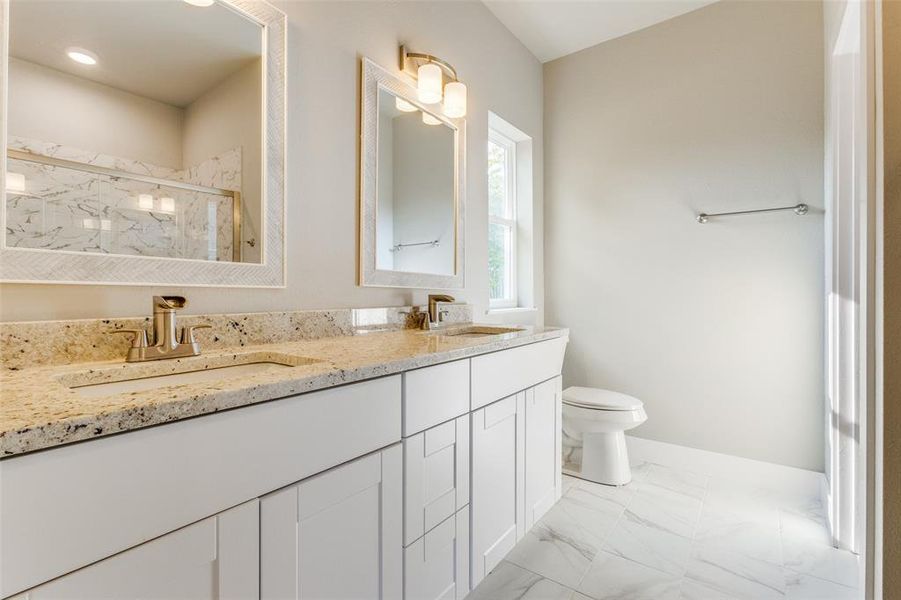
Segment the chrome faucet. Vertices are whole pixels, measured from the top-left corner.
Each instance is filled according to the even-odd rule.
[[[126,357],[126,362],[139,362],[179,357],[198,356],[201,352],[199,344],[194,337],[194,330],[212,327],[206,324],[184,326],[179,337],[177,333],[176,314],[178,309],[184,308],[187,304],[186,298],[179,296],[153,296],[153,320],[152,343],[148,341],[148,335],[145,329],[129,329],[113,330],[108,333],[129,333],[134,335]]]
[[[428,319],[429,328],[433,325],[438,323],[443,320],[448,311],[445,310],[440,310],[437,303],[444,302],[453,302],[456,300],[451,296],[442,294],[428,295]]]

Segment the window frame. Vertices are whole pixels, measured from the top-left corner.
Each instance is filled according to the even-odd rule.
[[[517,142],[506,135],[493,128],[489,127],[488,136],[488,142],[504,148],[506,152],[505,168],[506,172],[506,212],[509,217],[502,217],[491,214],[490,204],[488,214],[489,230],[492,224],[500,225],[510,229],[510,261],[506,266],[507,276],[507,293],[504,298],[491,298],[489,284],[489,309],[497,309],[514,308],[518,306],[517,269],[518,240],[516,169],[516,156]]]

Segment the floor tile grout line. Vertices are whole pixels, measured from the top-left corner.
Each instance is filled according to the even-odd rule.
[[[518,568],[534,575],[544,580],[550,581],[566,589],[570,590],[574,592],[578,590],[567,585],[551,577],[542,574],[509,560],[506,557],[501,560],[501,562],[507,562],[514,566]]]
[[[860,591],[859,586],[855,587],[840,583],[814,575],[807,573],[805,573],[789,567],[783,567],[783,570],[801,576],[817,580],[817,581],[845,588],[851,591]]]

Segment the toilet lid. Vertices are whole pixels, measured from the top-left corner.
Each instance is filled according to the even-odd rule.
[[[593,409],[623,411],[635,410],[644,406],[641,401],[625,394],[604,389],[572,386],[563,391],[563,403],[574,406]]]

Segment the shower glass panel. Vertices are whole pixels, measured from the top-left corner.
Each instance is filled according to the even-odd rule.
[[[177,183],[167,185],[38,162],[10,158],[7,162],[8,179],[16,184],[7,188],[6,243],[10,247],[207,260],[240,260],[240,247],[234,242],[240,239],[240,195],[226,191],[220,193],[179,187]]]

